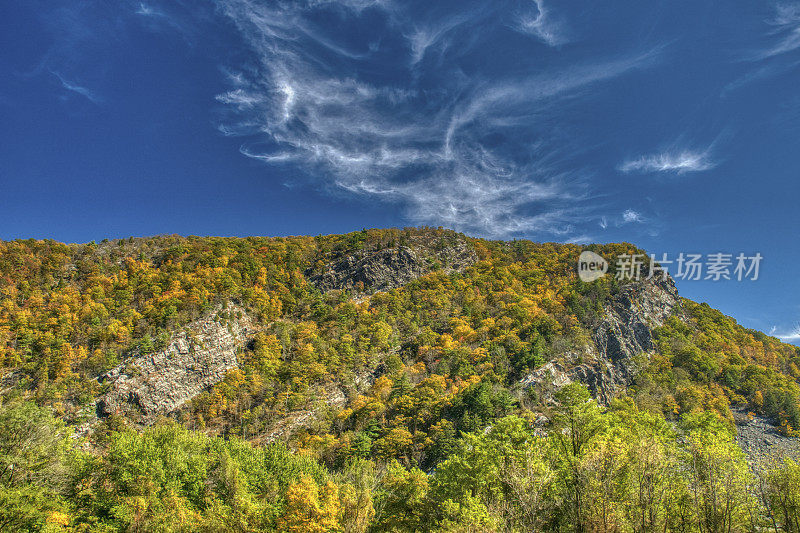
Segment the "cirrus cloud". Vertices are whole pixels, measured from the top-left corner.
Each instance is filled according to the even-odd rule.
[[[717,163],[710,159],[709,151],[696,151],[687,150],[676,152],[668,152],[645,155],[625,161],[617,168],[624,173],[637,172],[645,173],[662,172],[673,172],[679,174],[708,170],[715,167]]]
[[[248,0],[218,0],[219,8],[232,21],[253,53],[252,62],[228,69],[230,89],[216,98],[229,112],[219,127],[225,135],[246,137],[241,153],[266,163],[299,167],[327,188],[403,205],[407,217],[415,223],[442,225],[490,236],[520,234],[570,235],[581,216],[576,206],[588,196],[587,170],[564,167],[564,149],[553,142],[550,125],[542,119],[561,103],[579,97],[586,88],[651,64],[660,52],[656,49],[548,70],[509,64],[502,69],[487,61],[468,76],[461,65],[468,55],[486,52],[495,32],[520,31],[519,20],[529,20],[527,29],[549,47],[559,41],[542,2],[531,2],[523,14],[491,2],[472,3],[455,18],[432,9],[410,16],[401,5],[387,2],[327,2],[321,0],[263,4]],[[322,17],[352,31],[335,33],[317,23]],[[391,72],[381,70],[388,58],[403,58]],[[425,60],[435,48],[437,62]],[[510,11],[518,17],[515,24],[507,18]]]
[[[793,329],[780,331],[776,326],[773,326],[770,331],[770,335],[774,336],[785,342],[793,343],[799,341],[800,341],[800,325],[796,325]]]

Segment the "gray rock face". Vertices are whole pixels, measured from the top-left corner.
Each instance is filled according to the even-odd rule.
[[[731,408],[736,426],[736,441],[746,454],[751,465],[757,469],[769,467],[772,460],[790,456],[796,460],[800,457],[800,445],[798,439],[782,435],[769,419],[749,412],[744,408]]]
[[[335,289],[349,290],[358,293],[370,293],[399,287],[434,270],[437,266],[447,271],[460,271],[477,261],[477,256],[472,248],[464,241],[459,240],[437,249],[433,249],[413,245],[355,253],[329,263],[323,272],[309,276],[310,281],[323,292]]]
[[[663,325],[665,321],[679,304],[678,292],[671,278],[664,280],[659,278],[631,284],[623,288],[606,310],[606,318],[594,332],[593,337],[598,356],[592,365],[578,371],[578,375],[590,388],[597,397],[606,403],[630,384],[633,368],[633,358],[641,353],[650,352],[654,349],[652,330]]]
[[[593,346],[586,346],[582,352],[569,354],[563,362],[552,361],[538,369],[522,380],[523,386],[533,386],[544,390],[546,394],[574,381],[584,382],[600,403],[607,403],[621,392],[630,384],[633,371],[634,356],[654,350],[652,330],[662,325],[678,305],[679,297],[673,282],[670,278],[663,280],[659,277],[651,280],[644,280],[632,283],[622,288],[619,293],[606,307],[604,319],[592,334]]]
[[[255,331],[254,323],[244,310],[234,305],[227,305],[228,320],[217,320],[217,316],[223,309],[220,305],[208,315],[194,322],[170,338],[168,346],[163,351],[136,356],[98,378],[104,385],[109,383],[111,388],[96,401],[96,411],[99,418],[121,413],[136,422],[147,425],[152,424],[159,415],[170,413],[207,388],[221,381],[228,371],[238,367],[237,350],[245,344]]]

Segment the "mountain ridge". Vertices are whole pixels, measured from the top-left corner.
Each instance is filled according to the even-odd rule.
[[[137,263],[158,270],[169,270],[174,261],[190,247],[205,247],[206,258],[215,270],[225,269],[228,256],[212,251],[222,243],[235,243],[252,248],[259,242],[284,245],[296,242],[315,243],[293,273],[286,272],[312,291],[317,287],[325,298],[325,292],[334,291],[336,298],[363,298],[375,293],[392,290],[429,275],[458,275],[491,253],[484,247],[487,242],[444,230],[408,228],[404,230],[367,230],[339,236],[272,238],[213,238],[165,236],[107,241],[99,244],[65,245],[51,241],[14,241],[3,246],[28,246],[35,242],[40,249],[55,248],[48,259],[61,258],[64,262],[60,273],[70,276],[82,267],[96,272],[102,269],[118,270],[116,283]],[[587,325],[586,331],[592,339],[584,345],[590,358],[599,350],[607,361],[625,359],[625,365],[605,364],[605,371],[599,368],[591,369],[585,364],[572,372],[587,381],[595,380],[591,387],[605,404],[628,386],[631,376],[630,360],[640,352],[648,352],[654,348],[648,323],[654,321],[658,327],[673,307],[679,307],[678,296],[671,279],[661,282],[653,278],[652,282],[632,284],[617,290],[614,301],[605,294],[606,303],[593,301],[595,315],[606,314],[606,321]],[[205,301],[186,317],[192,320],[200,320],[209,313],[212,305],[227,305],[231,295],[215,294],[204,286],[194,290],[205,290]],[[264,290],[257,301],[262,305],[256,321],[276,318],[282,303]],[[147,347],[158,334],[163,342],[185,320],[161,320],[175,325],[154,333],[147,332],[138,340]],[[658,305],[639,317],[639,310],[651,304],[647,299],[626,300],[625,294],[635,294],[635,287],[642,287]],[[504,252],[509,260],[524,241],[495,242]],[[530,243],[534,246],[576,250],[603,248]],[[562,282],[573,275],[567,262],[554,275]],[[117,359],[130,358],[126,351],[140,349],[134,346],[117,348]],[[25,365],[5,371],[4,376],[18,375]],[[604,374],[620,384],[605,386]],[[609,334],[610,329],[626,328],[625,334]],[[11,290],[8,269],[6,267],[6,293]],[[549,363],[551,369],[563,373],[566,369],[555,369],[550,359],[539,364]],[[607,280],[598,283],[615,284],[612,271]],[[628,247],[631,251],[640,251],[624,243],[610,248]],[[130,327],[129,338],[136,336],[136,327]],[[175,313],[175,306],[166,306],[166,313]],[[253,293],[244,286],[245,299]],[[592,291],[592,285],[588,284],[579,289]],[[155,287],[163,300],[163,287]],[[120,326],[120,319],[112,320],[111,325]],[[521,379],[534,380],[535,373]],[[608,317],[616,319],[614,324],[608,324]],[[255,265],[248,265],[252,277]],[[626,324],[632,317],[636,324]]]
[[[49,241],[0,242],[0,331],[3,392],[0,419],[23,410],[29,419],[52,420],[59,427],[38,434],[78,434],[84,454],[77,463],[105,465],[73,472],[74,486],[91,486],[90,505],[63,488],[47,487],[73,506],[79,523],[105,519],[111,528],[153,527],[135,505],[146,500],[156,516],[171,516],[172,493],[195,525],[215,523],[212,501],[249,524],[242,530],[282,529],[293,512],[328,503],[335,522],[352,531],[432,530],[414,517],[420,508],[432,514],[438,530],[458,530],[454,523],[487,530],[569,529],[570,520],[595,512],[570,501],[572,490],[591,491],[590,476],[601,476],[595,460],[608,461],[624,452],[636,455],[624,468],[650,468],[642,450],[655,445],[666,458],[661,476],[691,491],[702,485],[698,465],[714,465],[750,487],[744,455],[733,436],[737,433],[759,475],[770,476],[779,459],[795,450],[800,417],[800,349],[740,325],[716,310],[680,297],[671,279],[645,275],[641,280],[616,279],[614,257],[643,252],[630,244],[581,245],[476,239],[438,228],[405,228],[311,237],[272,238],[156,237],[71,246]],[[575,274],[578,255],[589,249],[611,264],[607,276],[586,284]],[[669,531],[670,507],[686,505],[686,519],[699,524],[702,502],[687,494],[683,503],[661,499],[653,520]],[[551,479],[559,480],[535,506],[522,494],[537,494],[526,479],[546,487]],[[203,482],[188,492],[182,477],[187,464],[205,465],[191,476]],[[248,515],[234,493],[247,495],[262,515]],[[290,510],[296,491],[318,500]],[[735,494],[738,509],[756,495],[745,488]],[[613,497],[620,510],[634,505],[627,492]],[[497,456],[506,461],[478,474],[460,468],[489,468]],[[153,462],[160,479],[135,465]],[[372,481],[356,482],[354,464]],[[565,449],[560,434],[579,438]],[[251,456],[269,467],[247,466]],[[407,490],[423,496],[395,498]],[[245,475],[248,489],[232,479]],[[172,463],[178,452],[188,463]],[[120,480],[143,479],[130,487]],[[357,506],[345,494],[360,495]]]

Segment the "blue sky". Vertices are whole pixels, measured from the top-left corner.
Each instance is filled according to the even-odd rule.
[[[800,146],[800,2],[693,2],[451,1],[362,0],[77,2],[4,2],[0,7],[0,185],[0,239],[47,237],[69,242],[165,233],[205,235],[279,235],[337,233],[369,227],[441,225],[479,236],[569,242],[631,241],[654,253],[762,253],[759,281],[678,281],[681,294],[721,309],[744,324],[796,342],[800,339],[800,248],[797,244]]]

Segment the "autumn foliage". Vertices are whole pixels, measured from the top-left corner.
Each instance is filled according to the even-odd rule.
[[[78,245],[36,240],[0,242],[0,530],[151,531],[751,531],[770,524],[797,532],[798,484],[786,484],[798,467],[788,458],[756,478],[732,437],[731,404],[768,416],[791,437],[800,425],[800,350],[744,327],[706,305],[683,300],[677,314],[656,331],[656,349],[637,358],[635,378],[626,396],[602,407],[579,384],[552,391],[522,387],[520,380],[547,362],[571,357],[589,342],[619,284],[612,275],[588,285],[577,280],[574,263],[585,246],[473,240],[443,229],[367,230],[345,235],[275,238],[160,237],[123,239]],[[239,354],[239,368],[150,429],[135,428],[118,416],[92,423],[94,399],[104,391],[97,377],[132,355],[163,349],[172,332],[228,301],[238,303],[258,322],[259,330]],[[429,273],[401,287],[369,295],[333,290],[323,294],[308,281],[335,256],[402,246],[431,251]],[[433,260],[435,250],[466,240],[478,261],[459,272]],[[625,243],[588,247],[606,257],[639,251]],[[83,423],[92,427],[77,440],[68,436]]]

